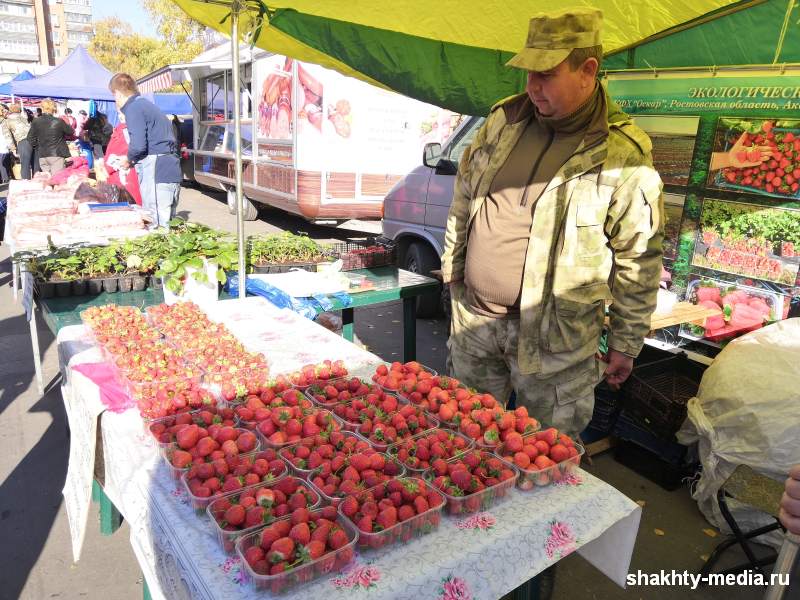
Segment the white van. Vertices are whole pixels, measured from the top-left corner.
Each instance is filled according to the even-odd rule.
[[[468,148],[479,128],[484,121],[484,117],[467,117],[443,146],[438,143],[425,144],[423,155],[423,164],[415,168],[392,188],[384,200],[383,235],[397,242],[400,267],[413,272],[427,274],[440,268],[440,257],[443,251],[445,227],[452,198],[457,167],[463,152]],[[416,314],[420,317],[436,316],[442,303],[437,293],[419,298]]]

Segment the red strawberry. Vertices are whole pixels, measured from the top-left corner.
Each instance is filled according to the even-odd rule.
[[[274,542],[271,547],[269,553],[269,560],[273,563],[278,563],[290,560],[294,552],[295,542],[289,537],[282,537]]]
[[[199,429],[197,425],[191,425],[177,432],[176,439],[177,443],[180,448],[184,450],[187,450],[193,447],[197,444],[199,437]]]
[[[413,505],[415,510],[417,514],[421,514],[425,512],[430,509],[428,502],[424,496],[421,495],[415,498]]]
[[[224,514],[224,521],[231,525],[238,527],[244,523],[246,516],[245,508],[242,505],[238,504],[230,507]]]
[[[261,506],[254,506],[247,510],[245,519],[244,528],[252,527],[263,524],[264,510]]]
[[[310,528],[307,522],[302,522],[293,526],[288,536],[298,544],[304,545],[310,542],[311,536]]]
[[[393,505],[383,509],[378,515],[375,522],[378,525],[384,530],[394,526],[398,520],[398,511]]]
[[[185,468],[190,466],[193,459],[192,455],[185,451],[181,450],[175,450],[171,456],[171,462],[174,467],[179,468]]]
[[[353,495],[345,497],[340,506],[343,514],[349,518],[351,518],[357,513],[359,508],[357,499]]]
[[[400,522],[405,521],[415,516],[415,510],[413,506],[408,504],[401,506],[398,510],[398,518]],[[421,496],[417,498],[418,500]]]
[[[320,541],[312,540],[305,547],[305,552],[308,556],[308,560],[312,561],[316,559],[321,557],[325,552],[326,547],[324,542]]]
[[[365,515],[358,520],[357,525],[358,528],[366,533],[372,533],[373,529],[373,520],[371,516]]]
[[[311,516],[309,510],[303,507],[304,508],[299,508],[293,511],[291,515],[291,521],[292,525],[303,523],[307,523],[311,520]]]
[[[329,536],[328,541],[328,545],[331,549],[336,550],[345,546],[349,543],[346,533],[340,528],[335,528],[337,529],[332,530]]]

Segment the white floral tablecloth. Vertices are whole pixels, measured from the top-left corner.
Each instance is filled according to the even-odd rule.
[[[438,530],[406,544],[358,555],[347,571],[327,576],[281,597],[295,600],[311,598],[350,599],[356,594],[378,599],[490,600],[498,598],[575,550],[617,583],[624,586],[641,514],[641,507],[610,486],[581,470],[559,485],[523,492],[516,490],[487,512],[464,518],[444,517]],[[196,516],[184,494],[176,488],[135,410],[118,413],[105,412],[101,426],[105,465],[105,492],[130,524],[132,546],[154,599],[264,598],[267,593],[251,591],[239,560],[225,555],[206,519]],[[380,359],[299,316],[254,301],[248,307],[231,301],[215,312],[214,318],[224,321],[251,349],[264,349],[276,373],[328,358],[343,358],[357,374],[368,375]],[[68,369],[68,365],[93,360],[95,350],[86,346],[79,328],[66,328],[59,333],[60,359],[68,373],[63,389],[71,426],[102,410],[98,387],[82,374]],[[82,490],[86,477],[72,460],[66,490]],[[86,510],[69,513],[71,528],[78,532],[85,526]]]

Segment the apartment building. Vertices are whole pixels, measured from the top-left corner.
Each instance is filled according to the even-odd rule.
[[[61,63],[78,44],[88,45],[93,36],[92,19],[92,0],[0,0],[0,70],[7,73],[29,69],[34,65],[53,66]]]

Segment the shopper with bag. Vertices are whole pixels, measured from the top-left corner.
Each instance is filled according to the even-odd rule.
[[[9,108],[9,113],[5,122],[5,126],[10,136],[12,143],[12,150],[16,155],[19,162],[21,179],[31,179],[33,172],[33,150],[31,145],[27,138],[30,128],[30,124],[21,107],[16,104],[12,104]]]
[[[123,187],[129,192],[138,205],[143,205],[136,171],[128,166],[127,168],[123,166],[127,161],[127,156],[129,145],[129,134],[125,120],[124,113],[119,113],[120,123],[116,126],[109,142],[104,158],[95,162],[95,170],[99,181]]]

